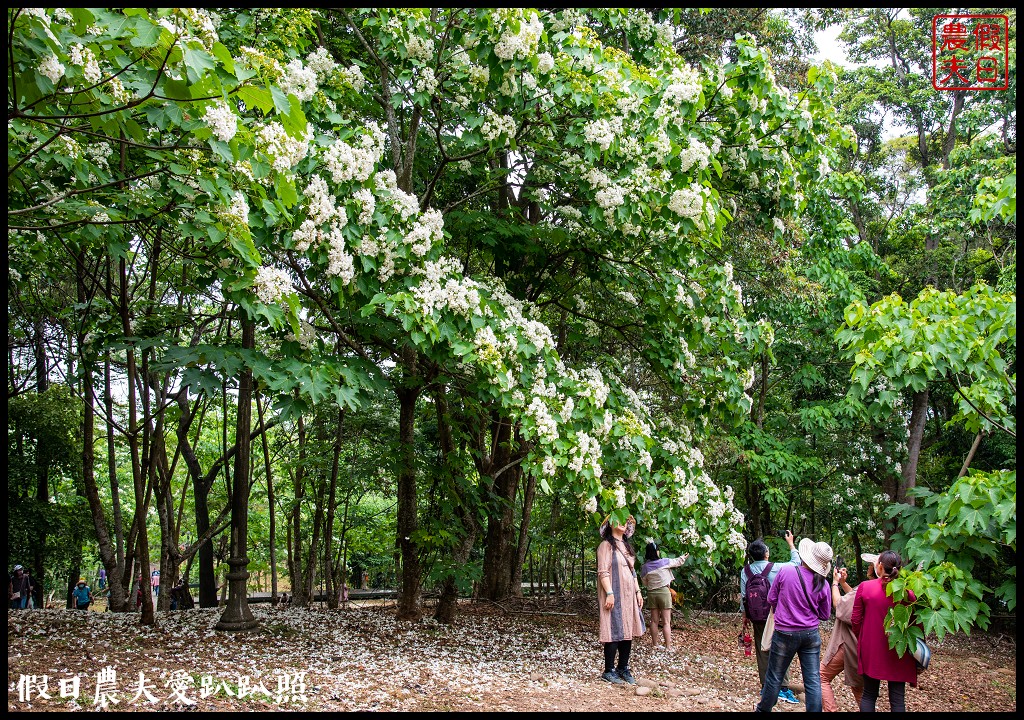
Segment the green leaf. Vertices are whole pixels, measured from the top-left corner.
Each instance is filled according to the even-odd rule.
[[[272,97],[271,92],[266,89],[248,85],[239,88],[235,94],[247,107],[255,107],[265,114],[269,113],[274,106],[274,101]]]

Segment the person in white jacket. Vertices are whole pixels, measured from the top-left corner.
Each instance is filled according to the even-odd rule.
[[[652,647],[657,648],[659,643],[659,634],[663,634],[666,651],[673,652],[671,625],[672,601],[670,585],[674,579],[673,568],[682,566],[688,558],[688,554],[673,558],[661,558],[657,544],[652,541],[647,543],[645,551],[645,561],[641,570],[641,578],[647,589],[647,604],[651,612],[650,626],[652,639]]]

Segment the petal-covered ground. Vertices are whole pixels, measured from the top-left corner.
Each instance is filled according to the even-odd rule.
[[[396,622],[393,607],[369,606],[339,610],[251,607],[261,627],[251,633],[227,634],[213,629],[222,611],[205,609],[158,614],[158,627],[140,627],[137,615],[57,610],[8,611],[8,709],[15,711],[103,709],[122,710],[257,710],[596,711],[749,711],[758,694],[757,665],[738,648],[739,615],[702,613],[691,619],[676,618],[677,653],[652,650],[648,642],[634,642],[632,668],[640,687],[613,686],[599,680],[603,656],[596,635],[596,620],[584,602],[552,612],[509,612],[492,604],[463,604],[456,622],[450,627],[428,620],[417,623]],[[1016,711],[1015,643],[1011,637],[949,637],[934,646],[933,664],[907,696],[908,711]],[[837,679],[833,682],[841,710],[855,710],[852,695]],[[779,703],[775,711],[803,711],[804,706]],[[793,667],[790,678],[800,681],[799,668]],[[883,696],[878,709],[889,709]]]

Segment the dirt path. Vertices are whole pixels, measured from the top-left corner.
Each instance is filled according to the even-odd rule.
[[[648,643],[636,643],[631,665],[637,678],[658,684],[649,696],[637,696],[635,688],[610,685],[599,680],[602,660],[595,619],[584,614],[552,615],[504,612],[497,607],[466,604],[454,626],[446,627],[429,620],[417,624],[397,623],[392,609],[369,607],[335,611],[253,607],[262,629],[245,635],[227,635],[213,630],[220,611],[209,609],[163,614],[158,628],[140,628],[136,616],[51,610],[8,613],[8,709],[16,711],[93,709],[107,701],[112,709],[266,710],[270,709],[476,711],[748,711],[758,695],[757,665],[737,648],[738,615],[705,614],[675,624],[680,651],[673,655],[652,651]],[[935,644],[932,666],[906,698],[910,712],[1016,711],[1016,673],[1014,640],[957,636]],[[833,682],[841,710],[855,710],[851,692],[837,681]],[[804,711],[802,705],[776,705],[777,712]],[[79,677],[77,698],[72,695],[75,676]],[[799,668],[793,668],[790,678],[800,681]],[[883,698],[878,709],[889,709]]]

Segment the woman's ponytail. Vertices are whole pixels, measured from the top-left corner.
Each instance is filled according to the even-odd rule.
[[[899,554],[888,549],[880,554],[877,562],[882,566],[883,572],[883,580],[887,583],[894,579],[898,576],[903,564]]]

